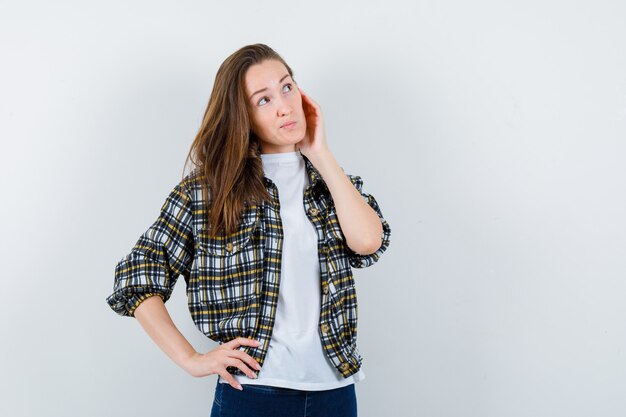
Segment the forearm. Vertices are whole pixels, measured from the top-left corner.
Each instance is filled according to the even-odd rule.
[[[174,361],[177,365],[186,370],[186,364],[188,360],[196,351],[181,333],[174,324],[160,296],[151,296],[142,302],[135,310],[134,316],[151,338],[168,357]]]
[[[339,223],[346,240],[347,245],[355,252],[364,255],[369,254],[377,250],[381,246],[382,227],[381,222],[377,214],[362,197],[339,165],[330,151],[317,155],[311,155],[310,159],[322,176],[332,196],[335,205]]]

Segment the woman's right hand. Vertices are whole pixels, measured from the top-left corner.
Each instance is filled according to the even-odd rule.
[[[221,344],[214,349],[204,354],[196,352],[186,361],[185,368],[187,372],[196,377],[201,377],[213,374],[218,374],[229,383],[232,387],[241,390],[241,386],[235,379],[225,368],[229,366],[234,366],[238,368],[251,378],[257,378],[256,374],[249,368],[260,370],[260,366],[256,360],[244,352],[236,349],[238,347],[242,345],[257,347],[261,344],[259,341],[242,337],[239,337],[226,343]]]

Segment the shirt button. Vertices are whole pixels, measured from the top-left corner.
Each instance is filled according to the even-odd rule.
[[[345,371],[349,369],[350,365],[349,363],[345,363],[345,362],[340,364],[340,369],[343,371]]]
[[[233,250],[233,244],[230,242],[229,241],[226,245],[226,250],[230,252],[231,251]]]
[[[329,328],[328,324],[324,323],[321,325],[321,329],[323,333],[327,333],[329,332]]]
[[[318,209],[314,207],[312,207],[308,210],[309,212],[312,216],[316,216],[318,213]]]
[[[322,287],[323,294],[328,294],[329,289],[328,288],[328,284],[323,282]]]

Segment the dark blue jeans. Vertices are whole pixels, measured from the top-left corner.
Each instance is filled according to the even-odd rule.
[[[238,390],[226,383],[217,382],[211,413],[211,417],[341,417],[357,417],[357,403],[354,383],[340,388],[320,391],[307,391],[263,385],[243,384],[243,391]]]

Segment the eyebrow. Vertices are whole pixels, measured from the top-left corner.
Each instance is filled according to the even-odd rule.
[[[251,99],[257,94],[266,90],[267,90],[267,87],[264,88],[259,90],[250,95],[249,99],[250,98]],[[279,81],[280,84],[285,78],[289,76],[289,74],[285,74]]]

